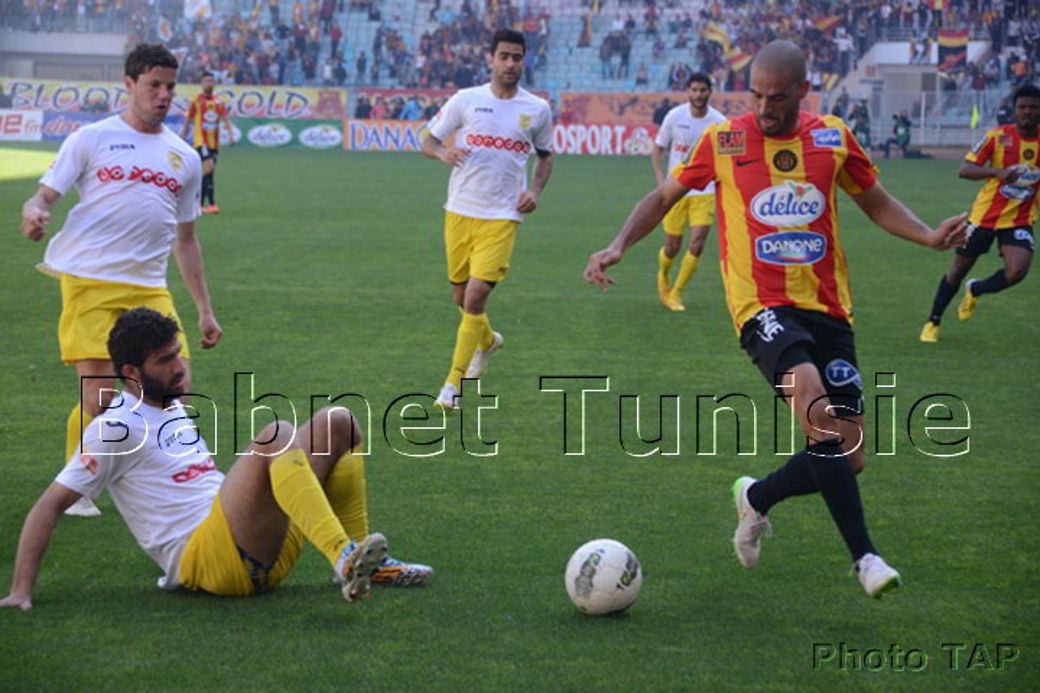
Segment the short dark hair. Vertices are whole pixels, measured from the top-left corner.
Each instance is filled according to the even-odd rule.
[[[109,334],[107,347],[116,375],[123,380],[122,367],[128,364],[140,368],[150,354],[170,344],[180,329],[175,320],[147,307],[138,307],[124,313],[118,319]]]
[[[1017,105],[1018,98],[1027,97],[1040,98],[1040,88],[1033,84],[1025,84],[1016,89],[1012,98],[1012,104]]]
[[[687,81],[686,88],[688,89],[692,84],[696,82],[705,84],[710,91],[712,88],[712,80],[710,76],[703,72],[694,72]]]
[[[498,44],[503,42],[521,45],[526,53],[526,45],[524,35],[520,32],[510,29],[500,29],[493,35],[490,46],[490,54],[493,56],[497,48]]]
[[[208,70],[203,70],[200,75],[200,81],[208,77],[211,78],[215,78],[215,77],[214,73]]]
[[[136,81],[140,75],[150,70],[154,67],[169,67],[175,69],[179,68],[179,63],[175,55],[162,44],[138,44],[128,54],[125,63],[125,75]]]

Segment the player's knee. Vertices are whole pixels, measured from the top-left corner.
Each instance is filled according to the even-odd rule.
[[[1009,284],[1012,285],[1019,283],[1025,277],[1028,272],[1028,265],[1015,265],[1006,268],[1005,272],[1006,278]]]
[[[276,456],[294,447],[298,447],[298,443],[295,439],[295,427],[287,421],[277,420],[270,423],[264,427],[254,441],[253,449],[263,455],[270,456]]]
[[[666,234],[664,247],[666,255],[673,258],[678,252],[681,246],[681,236],[669,234]]]
[[[327,423],[333,447],[346,451],[353,450],[361,446],[363,442],[362,431],[357,419],[349,409],[342,407],[326,407],[318,413],[317,418]]]

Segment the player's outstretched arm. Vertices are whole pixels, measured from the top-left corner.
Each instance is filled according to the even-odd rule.
[[[963,161],[958,172],[959,177],[969,180],[984,180],[994,177],[1005,183],[1013,183],[1019,176],[1020,170],[1015,166],[1004,168],[995,168],[981,165],[968,161]]]
[[[201,248],[194,230],[194,222],[185,222],[177,224],[176,239],[174,245],[174,254],[181,275],[192,296],[198,313],[202,348],[206,349],[214,347],[220,341],[223,331],[216,319],[212,307],[205,274]]]
[[[0,600],[0,608],[19,608],[27,611],[32,608],[32,591],[38,574],[38,570],[54,529],[65,510],[80,498],[82,495],[56,482],[48,487],[29,512],[24,522],[18,545],[11,588],[9,595]]]
[[[854,196],[854,200],[873,222],[892,234],[913,242],[939,250],[944,250],[961,244],[964,240],[968,214],[966,212],[946,219],[934,230],[922,221],[897,199],[890,194],[879,183],[870,189]]]
[[[23,235],[34,241],[40,241],[46,234],[46,227],[50,220],[50,209],[61,197],[60,193],[50,187],[41,184],[36,193],[25,202],[22,209],[22,219],[20,229]]]
[[[582,276],[588,282],[607,290],[614,281],[605,274],[607,268],[620,262],[625,251],[652,231],[676,202],[686,194],[687,189],[674,178],[669,177],[659,186],[649,193],[635,206],[617,235],[608,247],[591,255]]]
[[[465,160],[469,154],[469,151],[452,146],[444,146],[438,139],[428,132],[423,136],[422,143],[422,152],[425,157],[439,160],[451,166],[460,166]]]

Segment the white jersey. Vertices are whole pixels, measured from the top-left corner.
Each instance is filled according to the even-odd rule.
[[[705,129],[716,123],[723,123],[727,120],[725,116],[709,105],[705,117],[693,117],[689,103],[684,103],[671,109],[667,114],[659,129],[655,142],[658,148],[669,148],[668,172],[673,172],[697,143]],[[692,189],[686,195],[698,195],[713,194],[716,185],[712,182],[702,190]]]
[[[83,440],[84,451],[79,448],[56,478],[57,483],[93,499],[106,489],[139,545],[166,573],[158,582],[159,588],[172,589],[179,585],[179,563],[185,545],[194,529],[207,517],[225,475],[217,470],[208,448],[179,401],[164,410],[146,403],[125,391],[85,429]]]
[[[201,179],[201,163],[198,153],[166,127],[159,134],[145,134],[134,129],[119,116],[114,116],[79,129],[64,141],[52,166],[39,181],[63,195],[73,185],[79,191],[80,201],[69,211],[62,229],[49,241],[44,260],[60,272],[82,277],[154,287],[166,287],[167,263],[175,236],[175,223],[194,221],[198,214]]]
[[[454,146],[470,151],[462,165],[453,168],[449,183],[448,198],[444,208],[456,214],[483,219],[505,219],[522,221],[525,216],[516,210],[519,195],[527,189],[526,161],[534,150],[551,151],[552,117],[548,102],[519,87],[512,99],[499,99],[492,93],[490,83],[480,86],[461,90],[451,97],[430,122],[429,132],[442,142],[454,133]]]

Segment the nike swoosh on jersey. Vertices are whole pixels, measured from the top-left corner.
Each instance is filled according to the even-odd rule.
[[[739,167],[744,166],[750,164],[756,163],[759,159],[752,159],[750,160],[739,160],[735,161],[735,165]]]

